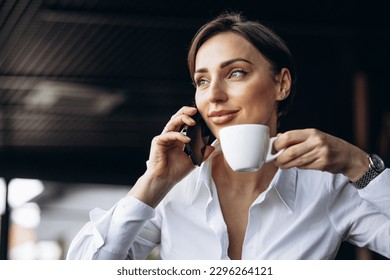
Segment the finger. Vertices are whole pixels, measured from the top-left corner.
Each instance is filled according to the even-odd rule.
[[[306,140],[305,142],[297,144],[294,145],[289,147],[282,153],[277,157],[276,161],[276,165],[281,166],[283,166],[294,160],[303,156],[304,155],[309,153],[313,148]]]
[[[184,124],[189,125],[195,125],[195,121],[190,117],[196,113],[197,109],[193,107],[182,107],[177,113],[172,116],[170,120],[163,129],[162,134],[172,131],[179,131],[180,127]]]
[[[189,125],[191,126],[195,125],[195,120],[193,120],[190,116],[183,114],[184,115],[175,116],[177,117],[171,119],[166,125],[163,130],[163,133],[172,132],[172,131],[177,132],[178,132],[183,125]]]
[[[278,166],[282,169],[286,169],[294,167],[297,167],[303,169],[317,169],[315,164],[318,160],[318,155],[314,150],[307,153],[302,154],[302,155],[282,164]]]
[[[278,151],[284,148],[303,142],[316,133],[316,129],[304,129],[302,130],[294,130],[288,131],[284,133],[279,133],[277,138],[274,143],[274,148]]]
[[[319,157],[306,164],[298,166],[298,168],[303,169],[305,169],[320,170],[323,171],[324,170],[322,162]]]
[[[156,137],[155,138],[156,143],[160,145],[165,145],[169,144],[169,146],[172,142],[176,142],[178,141],[183,143],[184,144],[190,142],[191,140],[190,138],[182,133],[178,132],[171,131],[169,132],[168,132]]]
[[[193,115],[197,112],[197,109],[194,107],[186,106],[184,106],[178,110],[178,112],[173,115],[172,118],[178,116],[178,115],[182,115],[184,114],[192,116]]]

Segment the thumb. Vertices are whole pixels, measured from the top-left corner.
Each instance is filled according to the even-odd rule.
[[[280,138],[283,134],[282,133],[278,133],[276,136],[277,139],[275,140],[274,145],[275,150],[278,151],[284,148],[282,145],[282,142]]]

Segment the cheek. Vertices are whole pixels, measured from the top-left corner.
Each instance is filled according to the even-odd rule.
[[[203,117],[207,114],[207,102],[205,102],[205,99],[200,96],[201,95],[195,94],[195,103],[198,110]]]
[[[207,105],[206,98],[202,97],[202,95],[197,93],[195,93],[195,103],[198,109],[202,112],[206,106]]]
[[[248,107],[259,106],[263,106],[270,103],[273,96],[272,90],[270,90],[270,88],[263,85],[260,85],[256,84],[258,85],[253,85],[245,89],[244,94],[239,94],[241,95],[237,96],[242,104],[248,106]]]
[[[275,95],[273,91],[268,88],[258,88],[258,90],[253,90],[250,94],[245,96],[241,96],[240,101],[243,106],[246,110],[247,117],[252,118],[257,118],[262,120],[265,118],[276,109],[276,104]]]

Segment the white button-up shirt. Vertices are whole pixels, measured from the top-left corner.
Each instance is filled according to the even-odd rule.
[[[361,190],[355,189],[346,177],[318,171],[291,168],[287,170],[278,170],[267,190],[260,194],[248,210],[248,223],[242,251],[242,259],[333,259],[336,255],[341,242],[346,240],[358,246],[367,247],[390,259],[390,170],[386,169],[365,188]],[[228,259],[229,236],[219,203],[216,187],[211,175],[211,166],[212,156],[201,167],[197,168],[173,188],[155,210],[131,196],[121,199],[109,212],[97,209],[90,212],[91,221],[85,225],[74,239],[68,251],[67,259],[145,259],[153,248],[160,245],[161,259]],[[218,143],[214,153],[221,152]]]

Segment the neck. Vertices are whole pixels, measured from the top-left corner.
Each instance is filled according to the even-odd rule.
[[[229,191],[237,193],[254,193],[259,194],[267,189],[278,168],[271,162],[263,165],[258,171],[252,172],[234,172],[227,163],[222,153],[213,159],[212,167],[213,171],[213,178],[217,186],[221,187],[226,186],[227,190],[225,191]]]

